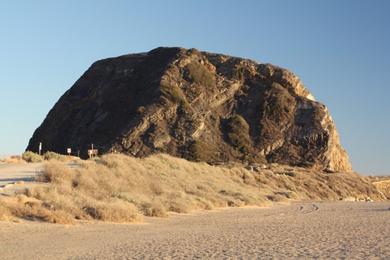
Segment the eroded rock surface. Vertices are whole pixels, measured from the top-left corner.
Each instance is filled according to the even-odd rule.
[[[285,69],[269,64],[260,64],[253,61],[220,54],[201,52],[195,49],[171,48],[158,48],[146,53],[135,54],[106,59],[95,62],[73,86],[60,99],[34,134],[28,146],[28,150],[37,151],[39,141],[44,143],[44,149],[62,153],[69,147],[85,156],[88,148],[92,144],[102,152],[116,151],[142,157],[152,153],[161,152],[194,160],[215,163],[234,161],[254,163],[277,163],[302,166],[332,171],[351,171],[348,155],[341,146],[335,125],[326,107],[322,104],[316,101],[297,76]]]

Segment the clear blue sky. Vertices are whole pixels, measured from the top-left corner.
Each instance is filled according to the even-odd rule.
[[[381,174],[390,173],[390,25],[390,1],[336,0],[313,1],[309,0],[286,1],[208,1],[204,0],[150,1],[28,1],[8,0],[0,3],[0,154],[10,154],[21,153],[25,148],[33,132],[41,123],[50,109],[58,99],[95,60],[122,54],[147,51],[159,46],[181,46],[251,58],[260,62],[269,62],[289,69],[296,73],[319,100],[328,106],[339,130],[342,142],[349,153],[355,170],[368,174]]]

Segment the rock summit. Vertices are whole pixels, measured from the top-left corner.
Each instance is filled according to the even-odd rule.
[[[156,153],[166,153],[191,160],[212,163],[221,163],[234,161],[253,164],[276,163],[314,168],[319,170],[334,171],[350,171],[351,168],[347,154],[340,144],[339,137],[332,119],[325,105],[317,102],[298,77],[288,70],[269,64],[258,63],[252,60],[199,51],[195,49],[173,48],[161,47],[146,53],[133,54],[101,60],[94,63],[70,89],[60,98],[30,140],[27,150],[37,151],[39,142],[43,142],[43,149],[65,154],[67,148],[72,148],[73,153],[80,151],[80,156],[85,157],[92,144],[102,153],[119,152],[141,157]]]

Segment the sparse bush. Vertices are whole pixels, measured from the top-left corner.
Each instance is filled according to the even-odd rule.
[[[62,182],[68,178],[71,178],[71,169],[67,167],[64,167],[64,165],[59,163],[55,161],[49,161],[44,165],[44,169],[43,170],[36,178],[37,181],[54,183],[58,183]]]
[[[72,223],[78,220],[93,220],[117,222],[129,222],[140,221],[143,215],[162,217],[166,216],[168,211],[183,213],[198,209],[209,209],[228,206],[260,205],[287,200],[319,200],[323,199],[332,200],[349,197],[357,198],[367,196],[373,199],[381,198],[375,187],[356,174],[350,173],[329,174],[296,168],[294,177],[272,173],[275,172],[288,172],[292,169],[278,165],[261,172],[250,171],[240,167],[232,167],[214,166],[203,163],[197,163],[161,154],[139,159],[117,154],[109,154],[97,160],[80,162],[80,167],[71,168],[65,163],[54,160],[47,162],[38,180],[47,183],[27,189],[24,194],[13,197],[0,197],[0,220],[20,218],[58,223]]]
[[[296,173],[292,171],[285,171],[283,172],[275,172],[275,174],[284,175],[292,177],[295,177],[296,175]]]
[[[64,161],[68,160],[67,156],[66,155],[62,155],[54,152],[49,151],[43,154],[44,161],[45,160],[53,160]]]
[[[178,86],[170,84],[166,80],[162,80],[160,84],[161,91],[164,96],[169,100],[173,102],[177,103],[185,107],[188,107],[189,105],[187,100],[182,90]]]
[[[259,205],[265,201],[263,194],[258,191],[257,183],[247,184],[236,180],[241,173],[222,167],[216,167],[201,163],[195,163],[165,155],[156,155],[143,159],[138,159],[121,155],[105,155],[98,161],[92,161],[82,162],[79,168],[70,168],[64,163],[52,160],[47,163],[37,180],[46,182],[46,185],[38,186],[27,191],[24,196],[32,203],[28,204],[24,202],[8,204],[9,208],[18,209],[11,214],[18,217],[54,222],[63,222],[68,220],[69,224],[78,219],[123,222],[131,222],[140,220],[142,215],[151,216],[165,217],[168,211],[183,213],[196,209],[209,209],[216,207],[231,205],[245,205],[250,201]],[[218,193],[222,188],[226,190],[226,194]]]
[[[286,200],[286,197],[284,195],[280,194],[276,193],[278,194],[268,195],[266,196],[268,200],[275,202],[281,202]]]
[[[190,144],[189,149],[189,159],[193,160],[194,161],[203,161],[208,162],[213,161],[216,157],[216,152],[217,154],[216,148],[209,144],[200,140],[195,140]]]
[[[194,82],[209,88],[214,86],[215,84],[215,77],[207,68],[197,61],[193,61],[187,65],[188,75],[190,79]]]
[[[41,162],[43,161],[43,157],[38,154],[35,153],[30,151],[27,151],[22,154],[22,159],[26,161],[26,162],[33,163]]]
[[[52,160],[63,161],[63,162],[71,160],[78,158],[79,157],[70,157],[66,155],[62,155],[54,152],[48,151],[41,155],[38,154],[30,151],[26,151],[21,156],[24,161],[31,163],[43,162],[44,160],[48,161]]]
[[[141,210],[145,216],[156,217],[167,217],[167,213],[165,208],[160,204],[154,203],[145,203],[141,205]]]
[[[48,208],[48,205],[37,199],[23,195],[18,195],[14,197],[8,197],[0,199],[0,220],[11,220],[15,218],[22,218],[30,220],[37,220],[63,224],[73,223],[74,219],[70,215],[69,213],[58,210],[52,208]],[[1,216],[1,211],[3,212],[3,216]]]
[[[249,130],[249,126],[245,119],[241,116],[236,114],[229,118],[227,122],[227,129],[228,131],[227,136],[231,144],[238,150],[244,153],[248,153],[250,144]]]
[[[87,206],[83,207],[83,210],[94,219],[103,221],[116,222],[133,222],[142,220],[142,218],[138,211],[138,209],[132,204],[122,200],[112,200],[114,201],[102,202],[97,202],[92,206]]]

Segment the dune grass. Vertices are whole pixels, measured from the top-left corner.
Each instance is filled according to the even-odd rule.
[[[202,209],[206,210],[221,207],[232,207],[250,205],[266,206],[274,202],[293,200],[336,200],[347,197],[362,197],[381,198],[379,194],[370,182],[353,173],[339,173],[335,174],[315,173],[303,168],[293,168],[272,164],[269,169],[251,171],[239,166],[232,167],[218,166],[192,162],[162,154],[141,159],[120,155],[106,155],[97,160],[80,162],[79,167],[70,168],[66,163],[54,160],[47,162],[37,180],[43,183],[27,190],[13,197],[0,198],[0,219],[22,218],[57,223],[73,223],[78,220],[94,220],[116,222],[133,222],[142,221],[143,216],[165,217],[170,212],[186,213],[195,210]]]
[[[27,151],[22,154],[21,159],[26,162],[31,163],[38,163],[40,162],[53,160],[58,161],[66,162],[79,159],[78,157],[65,155],[57,153],[50,151],[45,152],[42,156],[36,153],[29,151]]]
[[[36,153],[29,151],[27,151],[22,154],[22,159],[27,162],[30,163],[36,163],[41,162],[45,159],[42,156]]]

